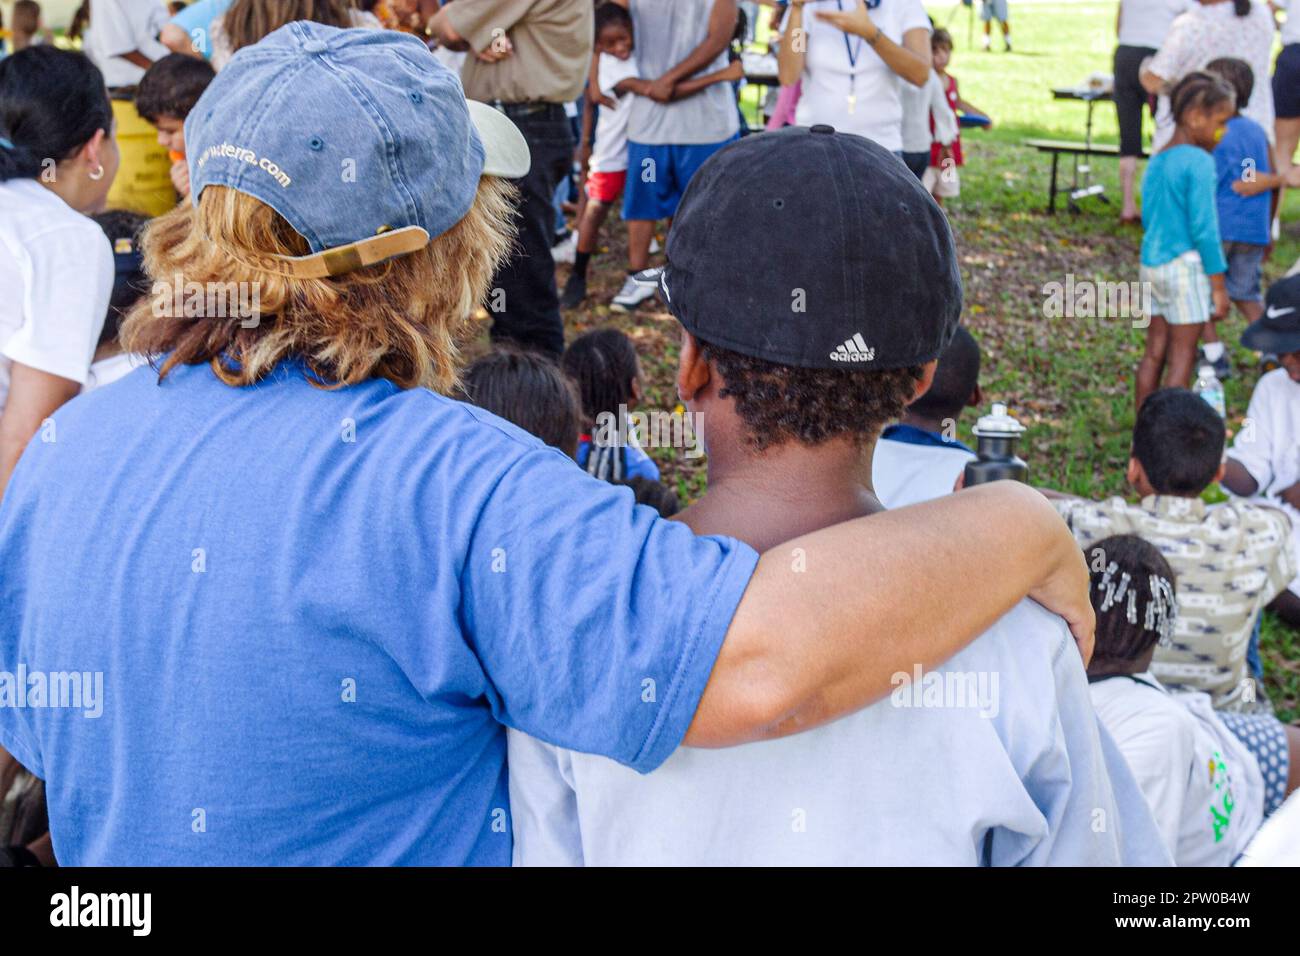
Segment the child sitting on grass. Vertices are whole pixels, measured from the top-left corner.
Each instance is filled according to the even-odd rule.
[[[967,463],[976,459],[975,454],[956,437],[956,422],[964,408],[982,405],[982,395],[979,385],[980,353],[978,342],[960,325],[939,359],[933,382],[927,392],[909,405],[898,423],[887,426],[876,444],[872,465],[872,477],[877,496],[886,507],[896,508],[935,498],[952,492]]]
[[[1176,129],[1170,141],[1150,159],[1142,184],[1142,220],[1145,231],[1141,249],[1140,281],[1151,290],[1151,310],[1144,354],[1137,368],[1135,399],[1137,408],[1162,384],[1186,388],[1190,383],[1198,341],[1207,320],[1221,321],[1230,310],[1225,278],[1227,267],[1221,243],[1215,202],[1217,178],[1213,153],[1219,132],[1235,111],[1235,91],[1222,79],[1202,71],[1185,75],[1169,96]]]
[[[590,123],[590,110],[599,105],[599,115],[595,126],[594,145],[586,159],[585,202],[579,214],[574,264],[561,298],[561,306],[573,309],[585,300],[587,293],[586,281],[591,257],[596,251],[599,231],[612,207],[623,193],[628,167],[628,116],[633,95],[648,96],[651,80],[640,78],[638,65],[633,57],[634,45],[632,18],[628,10],[617,3],[607,2],[597,8],[595,15],[595,51],[589,84],[584,123]],[[740,60],[714,72],[680,81],[673,88],[672,102],[684,99],[716,83],[734,81],[744,78]]]
[[[1300,565],[1300,275],[1293,275],[1273,284],[1268,291],[1265,313],[1247,328],[1241,337],[1243,346],[1276,356],[1280,367],[1263,375],[1254,388],[1245,420],[1226,459],[1222,485],[1233,494],[1282,509],[1291,519],[1291,548],[1294,564]],[[1296,576],[1269,606],[1292,629],[1300,630],[1300,575]]]
[[[1261,272],[1263,263],[1271,247],[1271,224],[1279,192],[1267,193],[1262,184],[1276,181],[1271,171],[1276,168],[1267,132],[1252,119],[1242,114],[1241,109],[1249,100],[1254,86],[1253,72],[1248,62],[1233,58],[1219,58],[1206,65],[1206,72],[1219,76],[1234,88],[1237,111],[1227,122],[1224,133],[1213,152],[1217,173],[1216,202],[1220,237],[1227,266],[1225,281],[1228,296],[1249,324],[1262,315]],[[1220,379],[1227,379],[1233,370],[1217,332],[1217,323],[1212,321],[1204,325],[1204,354]]]
[[[1023,601],[959,654],[934,672],[896,673],[894,695],[848,717],[783,741],[759,742],[728,750],[680,748],[648,775],[512,731],[509,735],[509,786],[517,865],[1151,865],[1170,859],[1140,792],[1089,703],[1084,671],[1063,620]],[[792,128],[743,139],[708,159],[682,203],[669,243],[664,289],[683,330],[677,384],[682,400],[708,422],[708,492],[676,518],[699,534],[736,536],[757,548],[789,546],[790,586],[798,589],[802,563],[835,558],[801,546],[811,532],[845,521],[905,521],[882,510],[870,490],[870,454],[881,428],[926,389],[961,308],[955,253],[943,215],[896,156],[862,137]],[[734,280],[732,256],[711,249],[715,226],[727,234],[773,222],[770,190],[795,205],[788,235],[772,237],[776,247],[753,295],[754,309],[733,309],[720,289]],[[831,224],[832,189],[811,200],[808,185],[832,180],[865,199]],[[829,295],[824,307],[791,316],[786,291],[802,282]],[[873,344],[877,363],[840,363],[835,347],[858,334]],[[770,170],[763,189],[727,188],[758,165]],[[935,275],[892,267],[923,255],[942,257]],[[846,245],[869,252],[849,265],[840,252]],[[642,699],[653,705],[654,680],[646,681]],[[886,253],[868,239],[890,235]]]
[[[1210,693],[1217,710],[1271,713],[1271,705],[1247,668],[1247,651],[1258,615],[1296,576],[1296,562],[1290,543],[1290,521],[1279,509],[1243,502],[1207,505],[1199,495],[1223,475],[1224,422],[1196,393],[1183,389],[1163,389],[1151,394],[1138,411],[1126,477],[1141,499],[1134,505],[1117,496],[1098,503],[1049,492],[1082,548],[1089,550],[1101,539],[1122,534],[1136,534],[1157,546],[1178,576],[1178,621],[1170,646],[1157,649],[1151,671],[1167,686]]]
[[[1088,672],[1093,705],[1131,767],[1178,866],[1228,866],[1241,854],[1267,814],[1278,806],[1297,781],[1288,781],[1287,766],[1295,767],[1281,723],[1269,715],[1218,715],[1206,694],[1169,691],[1149,670],[1154,653],[1172,640],[1177,613],[1174,572],[1155,546],[1137,536],[1120,535],[1099,540],[1084,552],[1092,571],[1090,596],[1097,616],[1096,646]],[[1244,741],[1255,734],[1240,727],[1265,722],[1272,726],[1254,730],[1280,739],[1280,755],[1256,754]],[[1281,765],[1267,789],[1261,766]],[[1290,746],[1300,746],[1300,729],[1291,728]]]
[[[140,81],[136,96],[136,109],[140,116],[156,128],[159,144],[166,148],[171,162],[171,180],[180,198],[185,201],[190,195],[189,173],[185,152],[184,121],[216,74],[207,60],[174,52],[154,62],[145,72]]]
[[[642,376],[635,348],[630,338],[617,329],[607,328],[582,334],[570,344],[562,359],[562,367],[577,386],[583,419],[576,456],[578,464],[595,477],[614,482],[639,476],[659,481],[659,468],[638,444],[638,438],[628,419],[628,413],[642,398]]]
[[[551,357],[539,353],[500,348],[472,362],[462,377],[461,387],[467,401],[512,423],[573,458],[577,449],[580,415],[579,403],[572,384]]]

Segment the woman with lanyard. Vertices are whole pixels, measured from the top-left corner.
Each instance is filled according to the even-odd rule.
[[[77,394],[85,382],[109,304],[115,271],[112,250],[101,228],[84,215],[102,209],[119,162],[110,104],[101,72],[84,55],[41,44],[0,61],[0,481],[0,497],[23,449],[56,409]],[[54,440],[54,433],[42,431],[46,441]]]
[[[785,86],[801,82],[801,92],[794,123],[803,126],[823,124],[870,139],[902,156],[902,104],[899,89],[900,80],[922,86],[932,70],[929,40],[930,22],[919,0],[792,0],[784,25],[778,62],[780,83]],[[804,6],[816,6],[813,18],[805,19]]]

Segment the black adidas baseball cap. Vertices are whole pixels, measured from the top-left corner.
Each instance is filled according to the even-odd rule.
[[[962,307],[962,288],[951,231],[942,211],[897,155],[864,138],[818,125],[748,136],[719,150],[702,165],[689,184],[670,230],[660,285],[670,311],[687,330],[708,343],[779,364],[811,368],[893,369],[936,360],[955,332]]]
[[[1264,314],[1245,329],[1241,337],[1242,344],[1248,348],[1261,352],[1283,354],[1300,351],[1300,273],[1275,282],[1267,291]]]

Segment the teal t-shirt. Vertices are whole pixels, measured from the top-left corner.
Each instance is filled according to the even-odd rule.
[[[1199,252],[1204,271],[1208,275],[1226,272],[1226,263],[1221,246],[1216,203],[1217,173],[1213,155],[1198,147],[1184,144],[1161,151],[1150,159],[1142,184],[1142,221],[1145,232],[1141,249],[1141,263],[1148,267],[1163,265],[1192,250]]]

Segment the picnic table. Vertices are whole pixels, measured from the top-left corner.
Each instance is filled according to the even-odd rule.
[[[1029,139],[1024,144],[1052,156],[1052,166],[1049,190],[1048,213],[1055,213],[1057,192],[1066,192],[1069,211],[1079,213],[1078,200],[1094,195],[1104,202],[1109,202],[1104,185],[1092,181],[1091,156],[1119,157],[1119,147],[1109,144],[1095,144],[1092,138],[1094,106],[1098,101],[1114,101],[1111,89],[1104,86],[1056,87],[1051,91],[1054,99],[1083,101],[1087,104],[1084,138],[1082,142],[1067,140]],[[1062,155],[1070,156],[1073,161],[1072,177],[1068,190],[1058,186],[1058,172],[1059,160]]]

